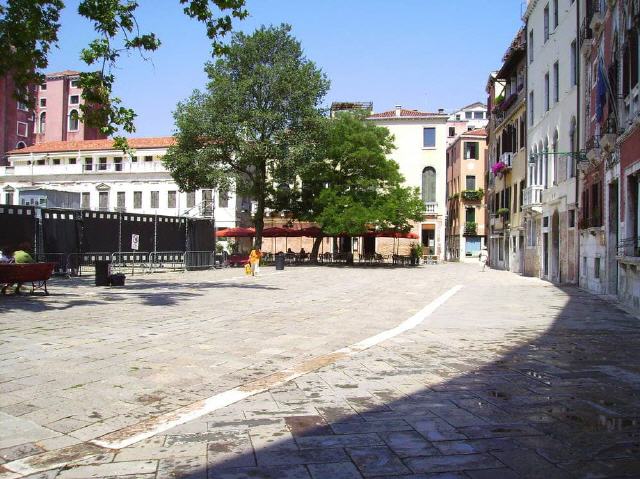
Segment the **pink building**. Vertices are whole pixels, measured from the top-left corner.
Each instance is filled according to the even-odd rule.
[[[46,74],[46,81],[38,87],[36,109],[36,127],[35,144],[52,141],[75,141],[101,139],[106,138],[97,128],[86,127],[80,119],[81,114],[80,107],[83,101],[81,97],[82,90],[78,86],[79,72],[67,70],[60,72]]]
[[[0,77],[0,165],[7,165],[6,154],[9,151],[26,147],[32,145],[34,141],[34,120],[32,112],[29,111],[26,106],[18,102],[14,97],[14,84],[13,80],[10,76]]]

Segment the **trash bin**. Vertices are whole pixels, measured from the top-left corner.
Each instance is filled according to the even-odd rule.
[[[275,258],[275,262],[276,270],[284,270],[285,262],[285,255],[283,254],[277,254]]]
[[[110,286],[110,267],[111,261],[95,261],[95,286]]]

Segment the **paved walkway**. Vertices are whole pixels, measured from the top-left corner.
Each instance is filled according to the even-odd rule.
[[[115,477],[122,478],[348,478],[373,477],[450,478],[573,477],[640,477],[640,347],[640,323],[636,319],[585,293],[498,271],[479,272],[477,265],[454,264],[407,269],[290,268],[280,274],[266,268],[261,278],[244,278],[239,270],[135,276],[123,290],[97,289],[81,281],[53,283],[49,298],[0,298],[0,477],[59,478]]]

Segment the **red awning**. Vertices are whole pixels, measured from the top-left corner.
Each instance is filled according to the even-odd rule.
[[[399,232],[391,230],[387,230],[383,231],[371,231],[362,235],[368,237],[382,237],[402,239],[417,239],[420,237],[416,233],[412,232],[402,233],[404,232]]]
[[[299,236],[316,238],[322,235],[322,229],[316,226],[311,226],[309,227],[303,228],[299,230],[297,230]]]
[[[299,236],[296,232],[300,230],[295,230],[291,228],[277,227],[271,227],[263,229],[263,237],[267,238],[284,237],[288,237]]]
[[[235,238],[242,237],[251,237],[255,236],[255,228],[236,227],[238,228],[228,228],[224,230],[218,231],[215,235],[220,238],[237,237]]]

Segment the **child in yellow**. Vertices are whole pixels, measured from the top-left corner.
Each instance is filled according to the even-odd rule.
[[[250,254],[249,258],[249,262],[251,266],[251,272],[252,276],[256,276],[259,272],[259,267],[260,259],[262,255],[260,251],[255,249],[253,249]]]

